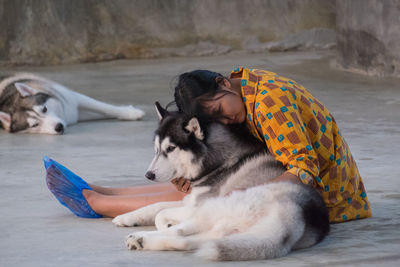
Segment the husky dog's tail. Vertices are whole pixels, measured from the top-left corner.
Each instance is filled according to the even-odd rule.
[[[235,261],[254,260],[269,259],[283,256],[289,253],[292,246],[285,245],[283,240],[281,241],[268,239],[247,233],[246,233],[229,236],[219,240],[209,241],[203,244],[196,253],[196,256],[210,260],[219,261]]]

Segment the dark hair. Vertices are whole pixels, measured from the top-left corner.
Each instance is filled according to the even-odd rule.
[[[174,94],[175,102],[179,112],[200,117],[207,117],[211,116],[205,113],[202,106],[202,102],[212,99],[216,94],[222,92],[229,93],[225,91],[220,89],[219,84],[225,77],[219,73],[206,70],[195,70],[193,71],[184,73],[179,76],[177,85],[175,86],[175,90]]]

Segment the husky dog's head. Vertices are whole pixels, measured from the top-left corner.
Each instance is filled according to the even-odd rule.
[[[155,156],[150,165],[146,173],[146,177],[151,180],[159,182],[163,182],[168,181],[174,178],[183,177],[187,179],[192,179],[198,176],[202,168],[203,154],[202,152],[205,148],[204,139],[204,133],[201,128],[198,119],[194,117],[189,118],[181,114],[175,113],[170,113],[166,110],[162,108],[158,102],[156,102],[156,110],[161,123],[156,131],[154,143],[155,151]]]
[[[7,86],[4,90],[0,100],[0,118],[1,126],[6,130],[12,133],[20,132],[29,133],[62,134],[63,134],[66,123],[55,114],[62,109],[61,103],[50,95],[37,90],[25,82],[16,82]]]

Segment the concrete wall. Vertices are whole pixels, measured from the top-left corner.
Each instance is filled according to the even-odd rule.
[[[54,64],[106,60],[118,58],[142,58],[162,56],[162,50],[154,50],[158,48],[179,47],[204,41],[240,48],[244,38],[255,36],[262,42],[278,40],[288,34],[314,28],[335,28],[335,0],[174,0],[11,0],[0,0],[0,64]]]
[[[345,68],[372,75],[385,76],[396,76],[400,77],[400,0],[337,0],[337,37],[338,63]]]

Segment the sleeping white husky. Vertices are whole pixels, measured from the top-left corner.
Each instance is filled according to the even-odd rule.
[[[291,250],[309,247],[321,241],[329,231],[328,212],[321,197],[317,191],[305,185],[286,182],[268,183],[268,180],[281,174],[285,171],[282,165],[264,150],[264,146],[241,125],[229,126],[216,123],[201,126],[197,119],[174,113],[169,113],[156,103],[161,122],[155,137],[155,156],[146,175],[148,179],[159,182],[165,182],[176,177],[184,177],[191,180],[192,192],[182,201],[157,203],[114,218],[113,222],[120,226],[129,226],[156,225],[158,231],[143,231],[130,234],[125,241],[129,249],[142,250],[198,250],[197,254],[210,260],[254,260],[278,257],[288,254]]]
[[[14,133],[18,132],[31,133],[54,134],[63,134],[67,125],[75,124],[79,121],[115,118],[123,120],[136,120],[143,117],[144,112],[131,106],[116,106],[101,102],[71,90],[60,84],[32,74],[25,73],[10,76],[0,77],[0,126],[9,132]]]

